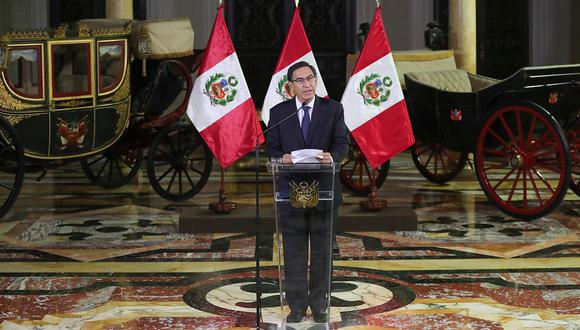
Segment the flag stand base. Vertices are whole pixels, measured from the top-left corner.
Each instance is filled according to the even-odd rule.
[[[364,201],[360,201],[359,205],[361,209],[369,211],[380,211],[388,206],[388,202],[385,200],[377,198],[377,191],[375,179],[376,177],[375,170],[373,167],[371,178],[371,191],[369,200]]]
[[[221,184],[219,192],[219,202],[211,202],[209,205],[209,209],[215,213],[222,214],[229,214],[232,210],[236,209],[236,204],[232,202],[226,202],[226,193],[224,185],[224,171],[222,167],[221,172]]]

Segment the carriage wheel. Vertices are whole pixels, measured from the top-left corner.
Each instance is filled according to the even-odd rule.
[[[565,195],[570,176],[570,154],[563,132],[558,123],[546,110],[532,103],[527,103],[520,105],[508,105],[493,111],[485,122],[478,138],[475,163],[478,179],[487,197],[506,214],[523,219],[533,219],[547,214],[557,206]]]
[[[467,162],[468,152],[461,152],[450,150],[435,142],[424,142],[416,141],[411,150],[412,159],[417,169],[425,178],[434,183],[442,184],[451,180],[457,176],[461,172]]]
[[[25,160],[23,146],[17,132],[12,125],[7,122],[3,117],[0,117],[0,204],[0,218],[4,216],[10,209],[14,203],[22,187],[25,170]]]
[[[571,170],[570,189],[577,194],[576,195],[580,196],[580,123],[577,123],[577,127],[574,129],[569,129],[566,133],[569,144],[571,163]]]
[[[181,121],[163,129],[156,138],[149,150],[147,164],[147,171],[150,183],[156,192],[163,198],[173,201],[189,199],[198,193],[208,181],[212,168],[212,154],[192,125]]]
[[[81,160],[81,166],[87,178],[93,183],[106,188],[118,188],[130,182],[137,174],[143,158],[143,150],[140,148],[132,149],[121,146],[118,147],[114,146],[101,153]]]
[[[341,165],[340,176],[341,182],[354,193],[357,195],[368,195],[371,191],[371,177],[372,173],[370,165],[356,144],[353,144],[353,147],[348,159]],[[390,160],[380,166],[376,175],[375,182],[377,189],[383,184],[387,177],[390,164]]]

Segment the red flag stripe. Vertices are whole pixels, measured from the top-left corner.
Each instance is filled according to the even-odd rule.
[[[361,70],[370,65],[391,52],[389,44],[380,13],[381,7],[377,7],[370,29],[361,53],[353,70],[352,76]],[[372,43],[368,44],[367,43],[372,41]]]
[[[414,139],[405,101],[402,100],[368,121],[351,132],[364,155],[374,169],[401,152],[414,143]]]
[[[281,52],[284,56],[279,57],[275,70],[275,74],[306,54],[312,50],[308,40],[306,33],[299,14],[299,8],[296,7],[290,27]]]
[[[222,168],[226,168],[234,162],[255,148],[256,136],[261,133],[261,127],[255,111],[253,100],[249,98],[219,120],[209,126],[200,133],[218,160]],[[261,134],[259,144],[264,143],[264,138]]]
[[[205,52],[203,59],[199,69],[198,76],[210,69],[217,64],[230,55],[235,52],[233,44],[223,16],[223,4],[218,9],[218,10]]]

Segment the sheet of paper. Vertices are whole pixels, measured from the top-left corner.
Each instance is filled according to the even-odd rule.
[[[298,149],[300,150],[296,150],[291,153],[292,156],[292,160],[294,164],[299,163],[319,163],[322,158],[322,153],[323,151],[319,149]]]

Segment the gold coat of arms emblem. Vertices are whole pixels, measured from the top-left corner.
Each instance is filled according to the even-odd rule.
[[[294,181],[290,181],[290,203],[292,207],[297,208],[311,208],[317,206],[319,201],[319,182],[315,180],[310,184],[304,181],[297,183]]]

